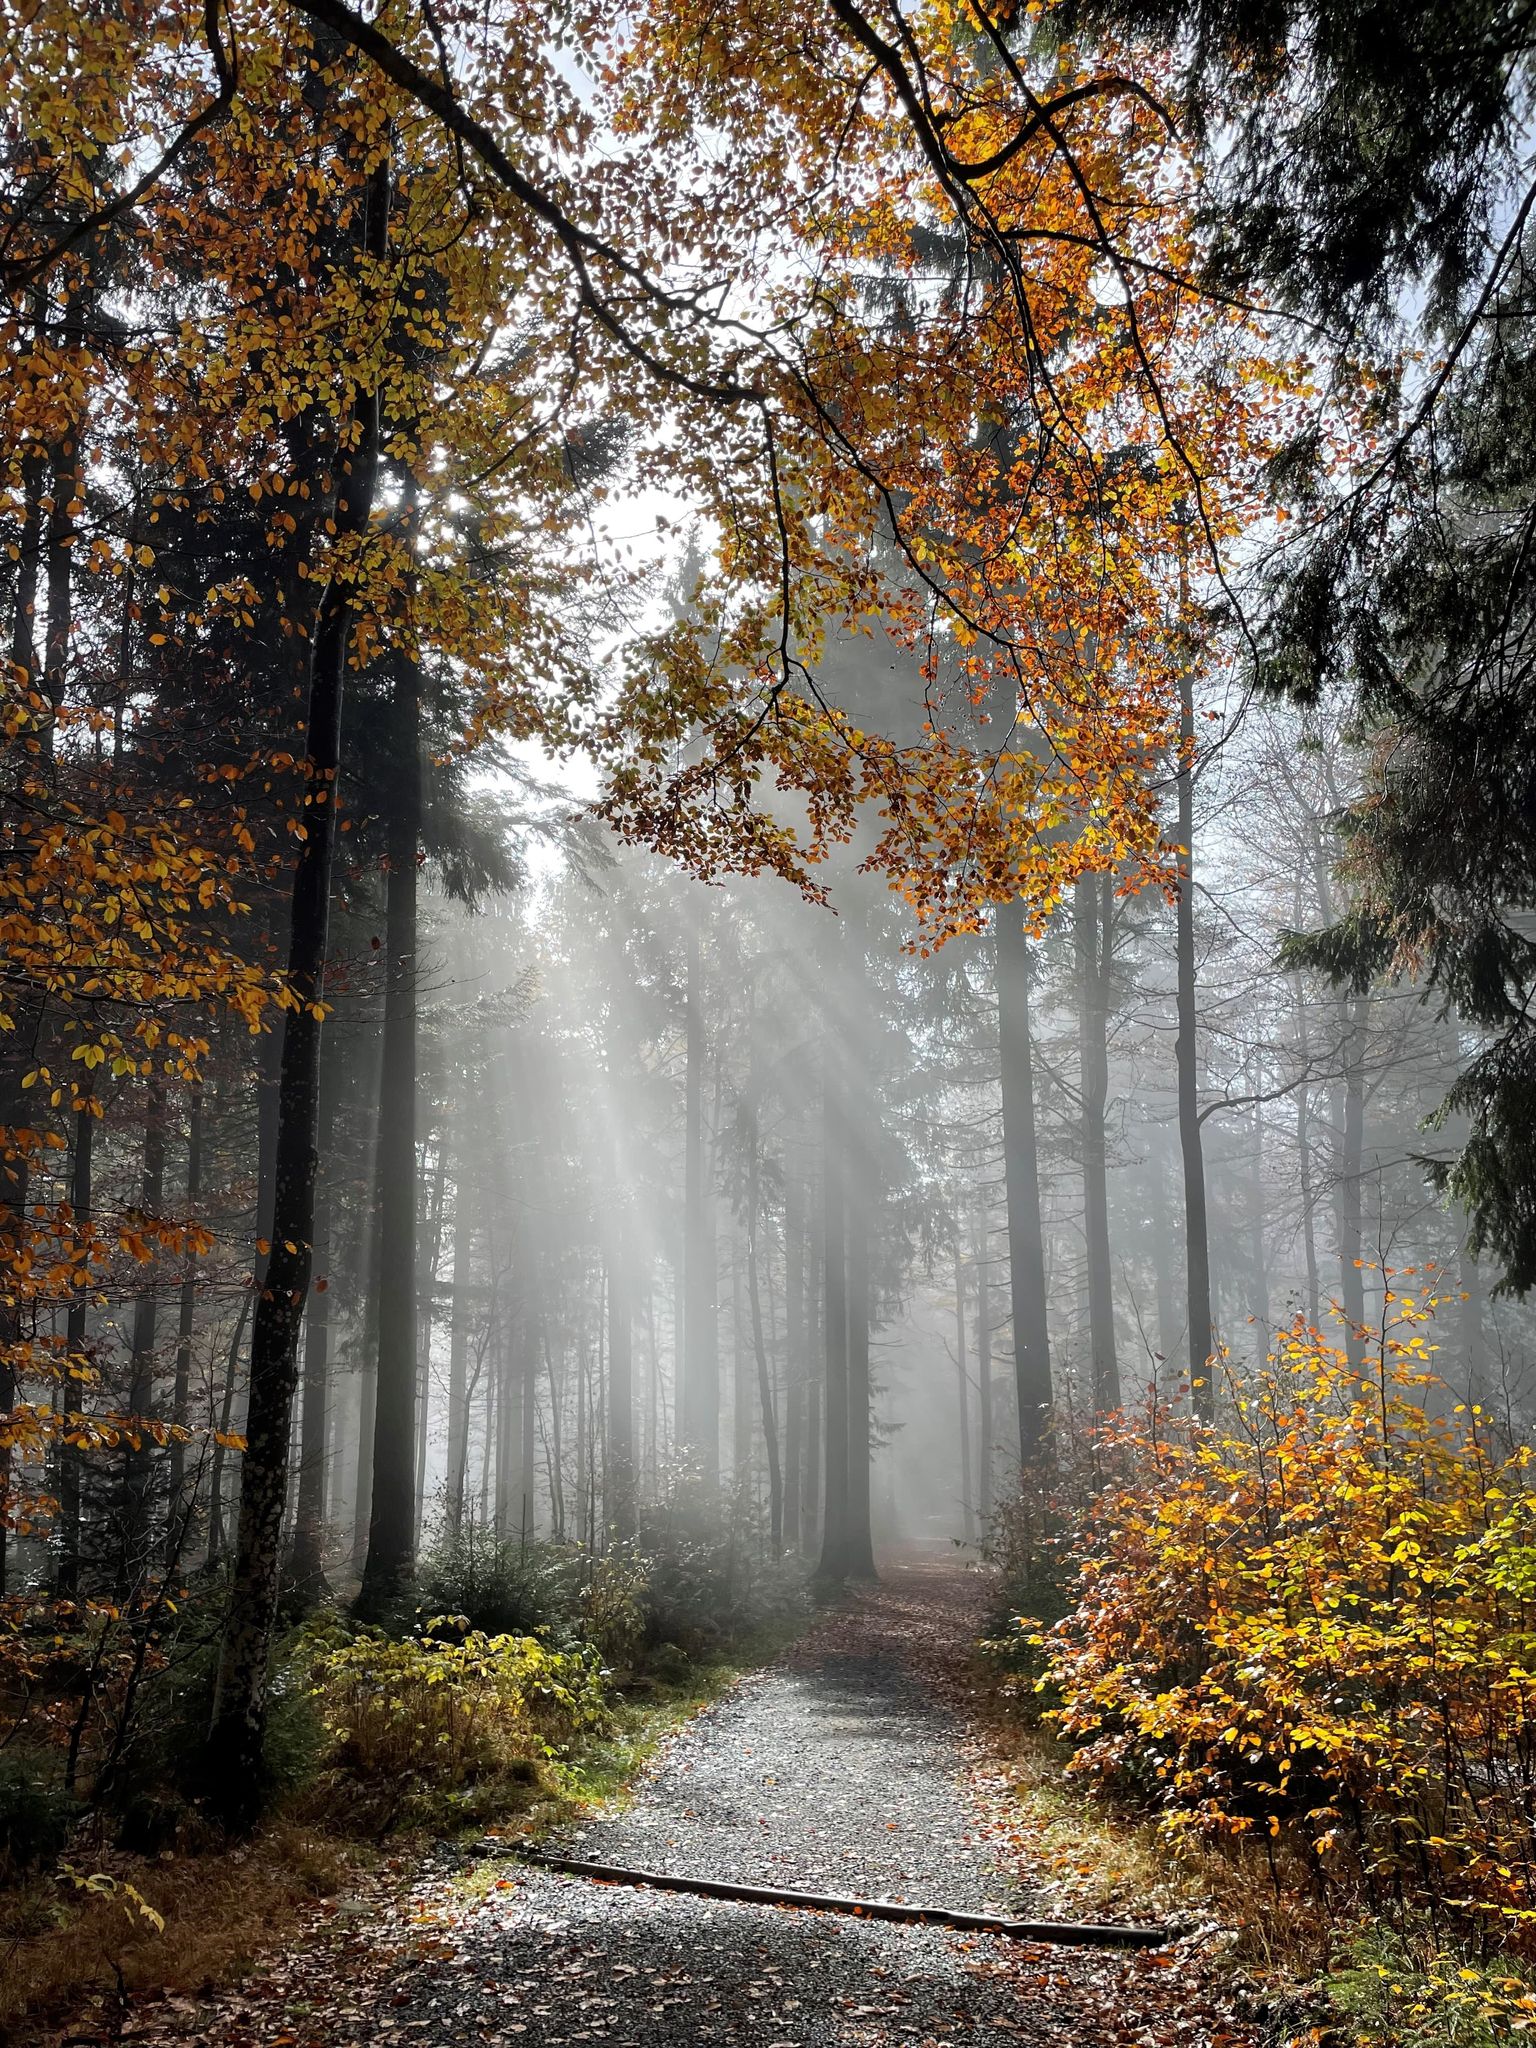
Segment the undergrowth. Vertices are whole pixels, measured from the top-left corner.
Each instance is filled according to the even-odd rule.
[[[764,1568],[726,1535],[694,1527],[669,1555],[638,1541],[598,1559],[557,1545],[497,1545],[469,1532],[423,1559],[416,1606],[390,1629],[361,1625],[337,1608],[310,1615],[286,1639],[274,1677],[268,1739],[269,1819],[246,1841],[229,1841],[202,1815],[201,1734],[208,1722],[216,1655],[217,1589],[195,1589],[144,1663],[130,1724],[114,1717],[122,1697],[76,1700],[66,1677],[88,1667],[89,1644],[44,1643],[39,1713],[10,1723],[16,1741],[0,1761],[0,2048],[20,2041],[45,2016],[89,2004],[114,2025],[135,1993],[200,1990],[239,1978],[259,1955],[316,1921],[369,1909],[418,1868],[433,1842],[511,1833],[532,1836],[619,1797],[665,1736],[798,1632],[808,1611],[801,1578],[788,1567]],[[68,1792],[69,1729],[79,1724]]]
[[[990,1643],[995,1698],[1014,1716],[1019,1744],[1057,1780],[1091,1795],[1145,1842],[1144,1880],[1159,1857],[1238,1930],[1245,1959],[1281,1984],[1305,1985],[1313,2016],[1301,2035],[1368,2048],[1481,2048],[1536,2026],[1536,1850],[1529,1819],[1536,1787],[1536,1514],[1527,1448],[1500,1441],[1481,1411],[1462,1409],[1432,1375],[1432,1277],[1387,1275],[1393,1323],[1359,1364],[1299,1322],[1257,1371],[1223,1370],[1221,1420],[1203,1424],[1160,1398],[1093,1431],[1058,1434],[1052,1494],[1008,1504],[992,1534],[1003,1604]],[[1049,1799],[1025,1768],[1023,1804],[1047,1833]]]

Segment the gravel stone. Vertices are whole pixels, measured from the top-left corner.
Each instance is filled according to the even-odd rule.
[[[892,2041],[965,2048],[1031,2033],[1010,1982],[982,1966],[1017,1946],[948,1932],[621,1887],[509,1865],[509,1881],[456,1926],[454,2013],[467,2038],[512,2036],[543,2047],[587,2041],[642,2048],[706,2041],[763,2048],[841,2048]],[[899,1604],[876,1600],[835,1616],[783,1663],[746,1681],[671,1741],[628,1809],[578,1828],[550,1847],[589,1860],[659,1871],[984,1910],[1017,1910],[1018,1896],[993,1867],[957,1770],[957,1725],[902,1656]],[[445,2010],[441,1992],[399,2014],[406,2029]]]

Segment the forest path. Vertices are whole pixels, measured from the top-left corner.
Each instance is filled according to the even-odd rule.
[[[386,2048],[386,2044],[540,2048],[599,2042],[614,2048],[866,2048],[890,2042],[925,2048],[993,2048],[999,2038],[1043,2043],[1236,2044],[1248,2039],[1206,1996],[1193,1957],[1049,1948],[946,1931],[605,1885],[508,1861],[482,1886],[424,1881],[383,1927],[359,1923],[338,1951],[291,1959],[268,1980],[199,2010],[188,2000],[173,2038],[229,2048]],[[973,1908],[1050,1911],[1002,1872],[987,1813],[966,1779],[981,1753],[962,1720],[966,1670],[977,1622],[975,1581],[949,1567],[897,1566],[819,1623],[773,1666],[749,1677],[667,1744],[625,1809],[591,1820],[550,1846],[583,1859],[692,1875]],[[164,2010],[145,2035],[166,2039]]]
[[[974,1639],[974,1584],[952,1569],[897,1568],[822,1621],[773,1666],[746,1679],[669,1743],[626,1809],[589,1822],[555,1846],[587,1860],[700,1877],[978,1908],[1018,1899],[989,1857],[983,1824],[960,1776],[960,1723],[934,1687],[933,1666],[959,1657]],[[1001,2029],[1045,2040],[1060,2038],[1054,2015],[1042,2008],[1029,2026],[1010,1981],[975,1964],[1011,1944],[970,1942],[938,1929],[894,1926],[646,1890],[630,1890],[513,1866],[513,1884],[458,1921],[449,1968],[417,1984],[404,2023],[429,2019],[431,2032],[544,2045],[606,2041],[616,2048],[675,2048],[696,2042],[755,2048],[837,2048],[894,2040],[977,2048]]]

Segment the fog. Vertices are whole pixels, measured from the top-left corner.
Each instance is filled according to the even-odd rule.
[[[508,777],[490,790],[521,850],[520,882],[469,907],[436,889],[427,899],[416,993],[420,1012],[417,1500],[423,1540],[469,1529],[520,1542],[546,1536],[602,1548],[649,1515],[717,1489],[743,1542],[857,1574],[885,1551],[982,1546],[994,1508],[1016,1490],[1020,1456],[995,932],[965,934],[924,956],[910,910],[845,847],[825,867],[826,906],[769,876],[706,885],[619,841],[558,791],[533,822],[526,785]],[[1355,995],[1277,962],[1284,934],[1319,927],[1338,912],[1334,819],[1349,794],[1347,751],[1324,721],[1287,710],[1251,709],[1232,729],[1215,719],[1195,776],[1196,1133],[1207,1192],[1211,1315],[1220,1401],[1298,1316],[1358,1360],[1400,1290],[1436,1298],[1434,1367],[1461,1399],[1524,1409],[1529,1314],[1490,1295],[1457,1213],[1429,1187],[1425,1161],[1450,1155],[1457,1132],[1426,1128],[1460,1063],[1455,1028],[1410,985]],[[1081,1430],[1108,1408],[1191,1399],[1186,1166],[1177,1106],[1176,915],[1162,894],[1090,876],[1028,945],[1028,1046],[1054,1429]],[[371,1198],[379,991],[364,969],[337,1007],[334,1147],[321,1190],[329,1209],[332,1386],[323,1452],[327,1526],[336,1561],[368,1539],[376,1241]],[[832,655],[824,672],[865,719],[909,717],[916,685],[869,642]],[[347,922],[351,950],[366,963],[380,934],[361,905]]]

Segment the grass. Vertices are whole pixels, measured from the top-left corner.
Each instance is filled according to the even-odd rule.
[[[123,2016],[130,1996],[205,1994],[240,1981],[263,1958],[349,1913],[382,1909],[411,1881],[434,1840],[491,1833],[536,1839],[578,1816],[626,1799],[635,1778],[667,1737],[793,1640],[808,1623],[801,1617],[760,1630],[673,1681],[638,1681],[618,1702],[611,1730],[569,1758],[510,1779],[469,1815],[445,1808],[435,1824],[373,1840],[346,1832],[335,1807],[306,1817],[303,1793],[245,1844],[143,1858],[104,1848],[76,1848],[70,1868],[101,1888],[84,1888],[64,1870],[0,1890],[0,2048],[17,2048],[48,2018],[85,2009],[100,2020]],[[472,1891],[496,1865],[472,1866],[457,1882]]]

